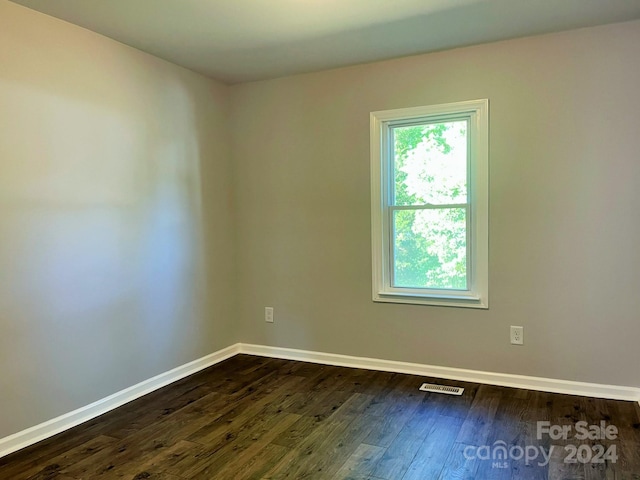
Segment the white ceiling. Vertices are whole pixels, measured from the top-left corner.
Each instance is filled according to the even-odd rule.
[[[499,40],[640,18],[640,0],[12,0],[15,2],[97,32],[144,51],[225,82],[232,83],[263,79]]]

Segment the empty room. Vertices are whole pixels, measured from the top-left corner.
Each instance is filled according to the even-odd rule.
[[[245,480],[365,480],[640,479],[640,0],[0,0],[0,480]]]

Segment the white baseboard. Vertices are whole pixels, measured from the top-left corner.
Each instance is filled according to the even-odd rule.
[[[0,458],[92,419],[158,389],[240,353],[323,364],[392,372],[454,380],[574,395],[611,399],[633,401],[640,403],[640,388],[597,384],[461,369],[327,353],[276,347],[238,343],[149,379],[86,406],[4,438],[0,439]]]
[[[21,449],[57,434],[85,422],[156,390],[222,361],[239,353],[239,344],[235,344],[216,352],[163,373],[106,397],[91,404],[4,438],[0,439],[0,458]]]
[[[610,399],[632,401],[640,403],[640,388],[580,382],[500,373],[496,373],[394,361],[327,353],[248,344],[239,344],[240,353],[339,366],[400,373],[501,386],[556,393]]]

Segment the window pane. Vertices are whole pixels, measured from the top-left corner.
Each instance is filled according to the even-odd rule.
[[[394,205],[454,204],[467,202],[467,121],[452,121],[447,122],[398,127],[392,128],[394,152],[393,168],[394,176]]]
[[[393,231],[392,235],[394,287],[415,288],[458,289],[467,290],[466,242],[466,208],[444,208],[442,209],[416,210],[393,210]]]

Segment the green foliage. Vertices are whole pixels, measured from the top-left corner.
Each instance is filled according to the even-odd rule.
[[[406,182],[408,174],[403,169],[405,163],[409,153],[414,150],[422,143],[426,140],[432,140],[440,147],[443,153],[449,153],[451,148],[446,142],[443,135],[447,128],[447,124],[431,124],[427,125],[419,125],[394,129],[395,165],[394,171],[395,181],[395,205],[412,205],[419,202],[416,196],[408,193]]]
[[[394,285],[401,287],[466,289],[466,210],[462,208],[444,208],[440,209],[396,209],[393,216],[394,236]],[[448,122],[394,128],[394,204],[398,206],[407,205],[424,205],[428,198],[432,204],[466,203],[466,172],[459,172],[461,163],[466,170],[466,148],[459,147],[466,144],[466,123],[463,127],[460,122]],[[462,197],[464,201],[456,201]]]

